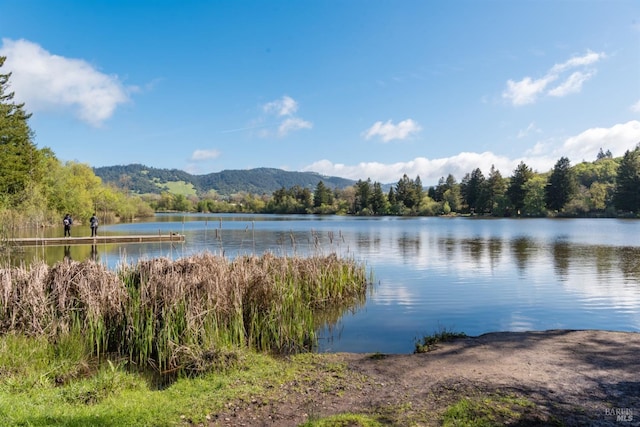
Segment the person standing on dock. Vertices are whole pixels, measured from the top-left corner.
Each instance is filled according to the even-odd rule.
[[[91,237],[97,237],[98,224],[98,220],[95,213],[94,212],[92,216],[90,219]]]
[[[70,214],[66,214],[63,220],[64,230],[64,237],[71,237],[71,233],[70,233],[72,222],[72,218]]]

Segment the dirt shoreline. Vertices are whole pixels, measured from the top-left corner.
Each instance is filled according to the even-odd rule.
[[[211,426],[297,426],[309,420],[347,412],[373,414],[385,421],[385,425],[406,425],[423,426],[440,425],[445,409],[462,398],[479,399],[488,396],[505,396],[507,401],[521,398],[533,404],[515,407],[516,416],[505,421],[513,425],[618,426],[640,426],[640,333],[587,330],[550,330],[539,332],[502,332],[464,338],[441,344],[428,353],[383,355],[343,353],[323,354],[305,377],[286,384],[272,385],[273,391],[269,397],[257,396],[249,401],[229,402],[226,412],[213,415]]]

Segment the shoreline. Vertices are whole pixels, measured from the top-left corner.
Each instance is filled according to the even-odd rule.
[[[300,393],[301,380],[280,386],[280,396],[263,406],[242,402],[231,404],[232,412],[217,415],[214,425],[254,425],[256,420],[262,421],[258,425],[296,426],[307,421],[310,413],[323,417],[344,413],[378,414],[390,411],[391,425],[441,425],[441,418],[446,409],[462,399],[481,402],[493,399],[500,402],[527,402],[521,405],[511,403],[514,414],[518,414],[518,425],[608,426],[617,424],[619,414],[632,415],[625,425],[640,426],[640,332],[555,329],[543,331],[485,333],[476,337],[465,337],[437,344],[431,352],[410,354],[319,353],[318,368],[340,364],[345,367],[338,379],[333,372],[332,387],[316,385],[317,379],[304,384]]]

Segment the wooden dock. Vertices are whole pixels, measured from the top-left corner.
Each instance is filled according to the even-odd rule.
[[[179,243],[185,241],[185,235],[173,233],[174,234],[159,235],[111,235],[91,237],[77,237],[31,238],[18,238],[8,239],[8,243],[20,246],[57,246],[80,245],[114,244],[131,243],[145,243],[164,242]]]

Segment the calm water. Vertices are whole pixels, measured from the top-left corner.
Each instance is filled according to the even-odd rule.
[[[608,219],[480,219],[458,218],[362,218],[329,216],[219,215],[158,215],[153,222],[100,226],[101,234],[183,233],[187,242],[179,245],[157,244],[78,246],[30,250],[23,255],[25,259],[44,256],[50,264],[67,256],[79,260],[92,256],[114,268],[119,262],[160,256],[181,257],[206,250],[232,257],[241,254],[258,254],[268,251],[278,254],[341,253],[363,261],[374,274],[375,286],[365,305],[344,316],[331,330],[322,331],[320,351],[412,353],[416,338],[444,329],[476,335],[492,331],[541,330],[559,328],[640,331],[640,221]],[[73,227],[74,235],[89,234],[88,227]]]

